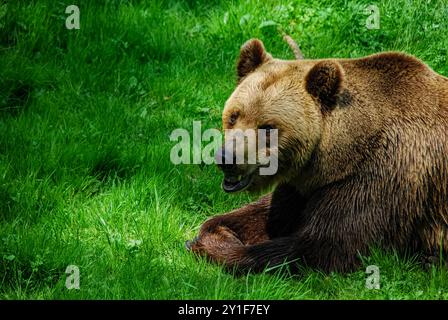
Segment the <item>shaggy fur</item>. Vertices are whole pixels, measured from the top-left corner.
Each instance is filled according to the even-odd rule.
[[[205,222],[196,241],[190,244],[192,251],[231,268],[259,270],[286,262],[294,266],[297,262],[320,270],[347,272],[355,269],[360,264],[359,255],[368,255],[370,248],[375,245],[412,253],[420,252],[430,255],[448,252],[448,79],[436,73],[418,59],[401,53],[390,52],[377,54],[358,59],[335,59],[284,61],[272,58],[259,40],[250,40],[242,47],[238,68],[238,86],[226,103],[223,115],[223,128],[255,129],[268,123],[279,130],[279,170],[275,176],[256,176],[249,188],[251,192],[275,186],[275,190],[258,201],[229,213],[215,217]],[[236,166],[236,170],[250,170],[245,167]]]

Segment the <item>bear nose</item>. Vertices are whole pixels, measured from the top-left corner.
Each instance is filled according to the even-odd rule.
[[[219,168],[225,172],[229,172],[235,169],[235,157],[229,154],[231,153],[225,151],[227,150],[223,147],[216,152],[215,157],[216,162]]]

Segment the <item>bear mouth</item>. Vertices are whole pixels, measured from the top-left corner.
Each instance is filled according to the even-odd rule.
[[[237,176],[225,177],[223,181],[222,186],[223,190],[228,193],[241,191],[247,188],[252,182],[254,174],[253,173],[245,176],[239,175],[241,176]]]

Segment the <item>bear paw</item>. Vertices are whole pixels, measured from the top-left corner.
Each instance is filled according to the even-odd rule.
[[[197,235],[193,240],[186,240],[185,245],[185,249],[186,247],[187,251],[191,251],[194,245],[198,242],[199,238]]]

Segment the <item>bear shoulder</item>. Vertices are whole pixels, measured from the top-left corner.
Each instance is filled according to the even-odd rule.
[[[360,58],[354,59],[343,59],[338,61],[342,66],[345,72],[345,84],[353,91],[366,98],[364,100],[387,105],[394,105],[394,108],[421,109],[417,106],[424,104],[422,100],[426,100],[427,104],[434,104],[436,97],[441,89],[438,79],[441,77],[423,62],[417,58],[407,54],[399,52],[383,52]],[[412,104],[416,108],[411,108]]]
[[[375,72],[392,76],[405,75],[411,73],[415,75],[417,73],[421,75],[427,75],[433,72],[425,63],[413,56],[400,52],[393,52],[384,52],[371,55],[361,58],[351,60],[355,67],[370,73]]]

